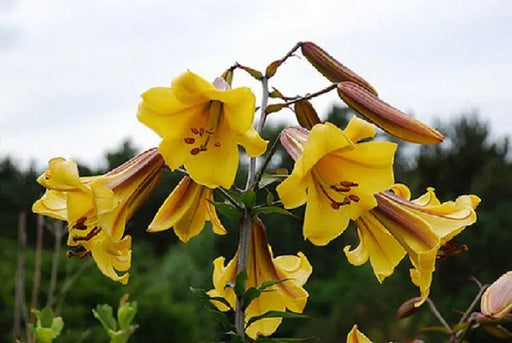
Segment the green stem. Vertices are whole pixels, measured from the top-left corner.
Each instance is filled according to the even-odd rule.
[[[454,342],[455,337],[454,332],[450,326],[442,316],[431,299],[427,297],[426,301],[428,304],[432,312],[444,327],[449,331],[450,335],[450,342]]]
[[[258,184],[266,168],[270,162],[277,149],[280,137],[280,133],[274,141],[267,154],[261,166],[256,174],[255,179],[255,184]]]
[[[238,246],[237,275],[242,271],[246,270],[248,258],[251,234],[252,215],[249,210],[244,209],[242,219],[240,223],[240,233]],[[245,337],[245,310],[243,307],[243,297],[237,297],[235,313],[235,328],[237,336]],[[266,116],[265,112],[268,102],[269,93],[268,92],[268,79],[264,76],[261,81],[262,85],[262,97],[260,109],[260,117],[256,129],[258,133],[261,133],[264,125]],[[256,181],[256,157],[250,158],[250,160],[246,185],[245,190],[246,192],[254,188]]]
[[[327,93],[337,87],[339,85],[336,83],[334,83],[323,89],[314,93],[306,94],[305,96],[297,98],[293,100],[289,101],[286,102],[286,105],[290,105],[301,101],[308,100],[321,95]]]

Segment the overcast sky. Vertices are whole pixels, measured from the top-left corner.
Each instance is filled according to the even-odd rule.
[[[373,84],[382,99],[428,123],[435,117],[445,118],[476,109],[490,122],[496,134],[512,134],[511,96],[512,88],[512,0],[437,0],[421,1],[401,0],[263,1],[83,0],[0,0],[0,157],[10,155],[26,165],[33,158],[42,168],[50,157],[60,156],[98,165],[105,151],[116,147],[124,137],[132,137],[139,147],[148,148],[159,143],[156,135],[136,120],[136,110],[142,92],[153,86],[168,85],[173,78],[188,68],[211,81],[235,61],[260,69],[281,56],[298,41],[312,40]],[[295,58],[288,61],[273,84],[286,94],[293,95],[322,89],[328,82],[317,75],[304,59]],[[313,102],[323,114],[333,104],[342,102],[333,94]],[[243,75],[235,78],[235,85],[249,85],[259,94],[258,84]]]

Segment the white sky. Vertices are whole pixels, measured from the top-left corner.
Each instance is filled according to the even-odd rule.
[[[123,138],[130,136],[142,149],[154,146],[160,141],[155,134],[137,121],[135,116],[141,93],[150,87],[169,84],[172,79],[188,68],[211,81],[235,61],[262,70],[268,63],[281,57],[299,40],[312,40],[373,84],[382,99],[428,123],[435,117],[443,118],[476,109],[490,122],[496,134],[512,134],[512,116],[509,112],[512,102],[512,0],[431,0],[427,1],[405,0],[260,1],[92,0],[0,0],[0,158],[9,154],[25,164],[33,158],[42,168],[49,158],[56,156],[70,157],[92,164],[98,164],[105,151],[116,147]],[[287,95],[319,90],[329,84],[302,59],[288,60],[273,84]],[[334,94],[313,102],[321,114],[334,102],[342,103]],[[240,73],[234,84],[252,86],[259,95],[258,84]],[[284,117],[292,113],[284,111],[276,116]]]

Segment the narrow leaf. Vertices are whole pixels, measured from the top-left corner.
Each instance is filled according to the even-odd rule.
[[[285,107],[287,107],[287,104],[283,103],[280,103],[276,104],[272,104],[267,106],[265,110],[265,114],[267,114],[267,115],[271,113],[276,112],[280,110]]]
[[[242,297],[244,295],[246,283],[248,278],[246,270],[242,270],[237,276],[235,282],[235,284],[233,288],[235,293],[238,297]]]
[[[277,213],[293,217],[297,219],[301,219],[298,216],[283,208],[275,206],[265,206],[267,207],[262,207],[255,210],[255,214],[262,214]]]
[[[253,208],[255,204],[256,200],[256,193],[252,190],[250,190],[242,194],[242,201],[244,204],[246,208]]]
[[[255,316],[250,318],[247,323],[246,328],[250,326],[253,323],[259,320],[267,318],[275,318],[296,319],[303,319],[310,318],[309,316],[301,314],[291,312],[279,311],[269,311],[261,315],[257,316]]]
[[[206,307],[206,311],[218,322],[220,323],[223,329],[224,330],[228,331],[233,329],[233,326],[228,317],[226,313],[218,311],[218,310]]]
[[[217,211],[226,217],[234,221],[239,221],[241,217],[241,215],[237,208],[231,204],[230,203],[212,202],[212,203],[215,207]]]

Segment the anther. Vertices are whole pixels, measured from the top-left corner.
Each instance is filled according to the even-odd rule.
[[[88,227],[84,224],[87,218],[86,217],[82,217],[77,220],[77,221],[72,227],[73,229],[82,230],[86,230],[87,228]]]
[[[204,128],[200,128],[199,131],[199,136],[202,136],[204,134],[205,130]]]
[[[331,185],[330,188],[331,189],[337,192],[346,192],[350,191],[350,188],[349,187],[345,187],[345,186],[338,187],[335,185]]]
[[[193,148],[190,152],[191,155],[197,155],[201,150],[202,149],[195,147],[197,148]]]
[[[340,208],[340,204],[336,202],[331,202],[330,206],[331,204],[331,206],[334,210],[338,210]]]
[[[344,187],[354,187],[358,186],[358,184],[350,181],[341,181],[339,184]]]
[[[95,236],[101,231],[101,228],[95,227],[85,236],[81,236],[73,235],[73,241],[77,242],[80,241],[88,241]]]
[[[348,194],[348,199],[350,199],[350,200],[355,202],[359,202],[360,198],[356,195],[354,194],[350,194],[349,196]]]
[[[221,143],[217,142],[213,145],[216,147],[220,147],[221,145]]]
[[[188,144],[193,144],[195,141],[195,139],[191,137],[185,137],[184,140],[185,143]]]
[[[206,133],[210,135],[213,135],[214,133],[214,131],[210,130],[206,129],[208,130],[205,130]]]
[[[192,133],[197,135],[198,133],[199,135],[199,131],[195,128],[191,128],[191,131]]]

